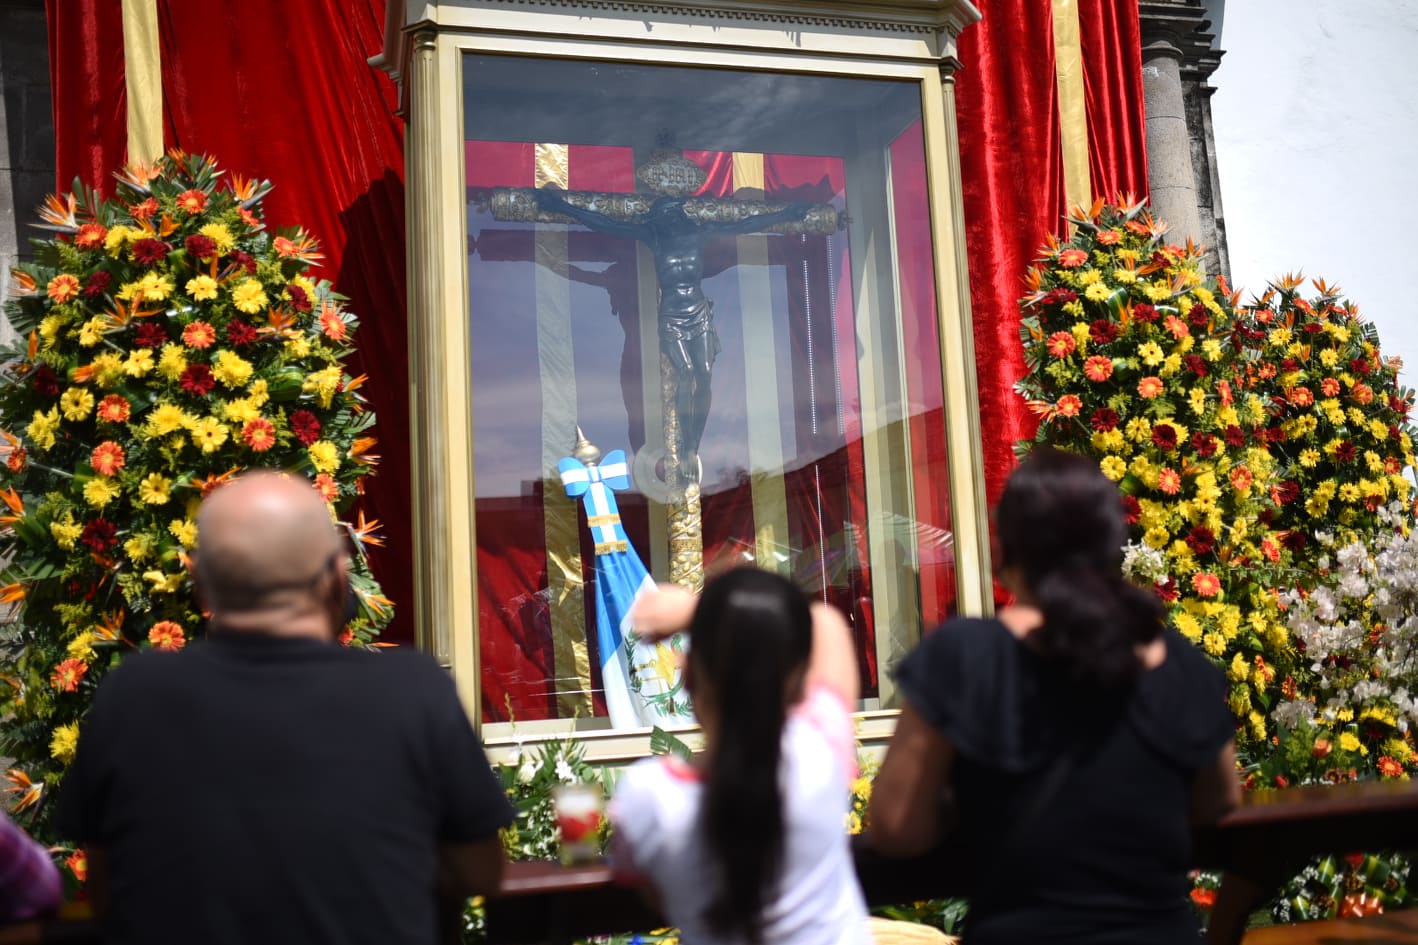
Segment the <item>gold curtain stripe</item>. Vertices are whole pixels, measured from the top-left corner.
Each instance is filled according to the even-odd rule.
[[[783,572],[789,565],[778,556],[789,543],[788,513],[783,472],[784,461],[780,427],[777,349],[772,308],[767,237],[761,234],[741,235],[737,241],[739,291],[745,366],[750,486],[754,516],[756,564],[762,568]],[[755,189],[761,194],[766,192],[765,157],[759,153],[735,152],[732,164],[734,190]]]
[[[123,47],[127,106],[127,157],[130,162],[154,163],[164,152],[162,116],[163,102],[157,0],[122,0]]]
[[[1086,102],[1078,0],[1052,0],[1052,19],[1056,66],[1056,83],[1061,134],[1062,156],[1067,205],[1071,209],[1078,206],[1088,207],[1093,201],[1090,173]]]
[[[577,419],[575,371],[570,312],[570,288],[565,276],[569,240],[563,227],[538,228],[535,238],[538,365],[542,392],[542,456],[544,480],[544,517],[553,655],[552,683],[556,688],[558,711],[563,717],[591,715],[591,677],[584,604],[585,589],[579,532],[579,500],[566,496],[555,470],[557,461],[568,453],[574,443]],[[555,184],[563,189],[569,188],[569,145],[536,144],[534,154],[535,186]]]

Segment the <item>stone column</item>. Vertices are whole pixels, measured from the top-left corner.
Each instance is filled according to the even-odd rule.
[[[1154,215],[1168,223],[1171,241],[1180,243],[1189,238],[1201,243],[1202,233],[1181,73],[1183,60],[1182,39],[1178,34],[1179,17],[1169,16],[1171,3],[1142,3],[1142,55],[1146,117],[1146,140],[1151,204]]]

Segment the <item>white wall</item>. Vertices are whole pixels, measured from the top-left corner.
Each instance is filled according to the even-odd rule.
[[[1295,269],[1339,284],[1363,315],[1377,323],[1384,353],[1404,358],[1403,384],[1418,387],[1418,135],[1418,0],[1231,0],[1226,4],[1220,46],[1227,52],[1214,76],[1213,119],[1233,282],[1249,294],[1263,290],[1266,280]]]

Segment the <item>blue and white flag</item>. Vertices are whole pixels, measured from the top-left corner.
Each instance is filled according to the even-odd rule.
[[[586,465],[569,456],[560,460],[557,468],[567,495],[582,499],[594,544],[594,573],[598,644],[606,704],[613,729],[690,723],[693,719],[682,682],[678,655],[682,645],[678,638],[655,644],[635,640],[630,630],[629,611],[639,595],[655,590],[655,584],[623,530],[614,493],[631,487],[625,451],[617,450],[608,453],[599,464]]]

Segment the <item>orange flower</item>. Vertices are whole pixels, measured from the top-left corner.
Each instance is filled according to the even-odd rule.
[[[96,415],[99,420],[112,423],[124,423],[130,418],[131,406],[125,398],[117,394],[111,394],[104,397],[97,406]]]
[[[52,684],[55,689],[62,692],[74,692],[85,675],[88,667],[82,660],[70,658],[62,661],[55,668],[51,677]]]
[[[1165,467],[1159,472],[1158,483],[1158,489],[1165,494],[1174,495],[1179,492],[1182,484],[1181,475],[1169,467]]]
[[[65,859],[65,864],[78,882],[83,883],[87,881],[87,860],[85,850],[78,849]]]
[[[275,430],[272,424],[265,418],[258,417],[249,421],[244,425],[242,433],[243,438],[253,451],[264,452],[276,444]]]
[[[1172,315],[1166,318],[1164,322],[1164,326],[1168,332],[1172,334],[1174,338],[1179,339],[1190,336],[1190,332],[1189,328],[1185,321],[1176,316]]]
[[[1280,557],[1280,548],[1278,544],[1274,539],[1268,537],[1263,539],[1260,546],[1263,554],[1267,559],[1273,563],[1278,561]]]
[[[322,331],[331,340],[339,342],[344,341],[347,337],[347,326],[333,307],[324,306],[319,316],[319,320]]]
[[[76,297],[80,290],[80,283],[76,276],[66,273],[61,273],[50,280],[47,285],[47,296],[56,303],[64,303]]]
[[[1066,268],[1075,268],[1082,265],[1087,262],[1088,257],[1088,253],[1081,249],[1074,248],[1062,251],[1059,255],[1059,261],[1060,265]]]
[[[121,445],[113,441],[104,441],[94,448],[91,455],[91,463],[96,472],[103,476],[113,476],[124,467],[126,459],[125,453]]]
[[[1337,378],[1327,377],[1322,380],[1320,385],[1322,394],[1327,397],[1333,397],[1338,396],[1341,390],[1341,384]]]
[[[1055,406],[1058,415],[1064,417],[1073,417],[1078,415],[1082,408],[1082,401],[1076,395],[1068,394],[1059,398]]]
[[[1286,399],[1293,405],[1299,407],[1304,407],[1312,405],[1314,401],[1313,393],[1307,387],[1295,387],[1285,392]]]
[[[1332,744],[1328,739],[1322,738],[1317,738],[1312,748],[1312,756],[1318,759],[1322,759],[1328,756],[1332,750]]]
[[[1101,230],[1096,234],[1095,238],[1098,243],[1102,245],[1109,246],[1117,244],[1121,240],[1121,236],[1116,230]]]
[[[1095,355],[1086,359],[1084,365],[1084,374],[1089,380],[1100,383],[1109,380],[1113,371],[1113,363],[1111,359],[1105,356]]]
[[[150,197],[143,201],[129,207],[130,213],[135,220],[145,221],[159,211],[160,207],[156,198]]]
[[[1056,358],[1065,358],[1076,349],[1076,342],[1072,334],[1066,331],[1058,331],[1050,335],[1046,343],[1049,353]]]
[[[259,229],[261,226],[261,221],[251,211],[244,207],[238,207],[238,213],[242,220],[250,227]]]
[[[272,242],[273,247],[280,257],[287,258],[296,254],[297,250],[296,244],[289,239],[283,236],[276,236]]]
[[[95,223],[87,223],[80,226],[74,241],[76,246],[82,249],[91,249],[103,247],[108,231],[103,225]]]
[[[1143,378],[1139,381],[1137,389],[1140,396],[1145,399],[1151,399],[1156,397],[1163,393],[1165,389],[1164,383],[1157,376],[1149,376]]]
[[[1404,772],[1403,765],[1391,757],[1386,755],[1379,758],[1377,762],[1377,767],[1382,777],[1399,778],[1403,776]]]
[[[1230,406],[1233,402],[1233,394],[1231,386],[1227,380],[1222,380],[1217,382],[1217,389],[1221,406]]]
[[[1374,396],[1372,389],[1368,385],[1361,383],[1356,383],[1351,391],[1351,395],[1356,402],[1361,405],[1367,405],[1373,402]]]
[[[200,214],[205,209],[207,201],[207,194],[200,190],[190,189],[180,193],[176,199],[177,208],[190,215]]]
[[[1217,577],[1209,572],[1200,572],[1192,576],[1192,587],[1201,597],[1208,598],[1214,597],[1221,592],[1221,583]]]
[[[216,340],[216,332],[212,325],[202,320],[196,320],[187,325],[182,334],[182,339],[185,345],[195,349],[204,349],[212,345]]]
[[[186,642],[185,633],[180,625],[173,621],[165,620],[154,624],[147,637],[156,649],[164,651],[174,651],[182,649]]]
[[[1251,471],[1246,466],[1242,465],[1236,467],[1231,471],[1230,478],[1233,487],[1239,491],[1243,491],[1250,488],[1254,481],[1254,477]]]
[[[320,473],[315,478],[313,484],[316,489],[327,503],[335,500],[338,495],[338,486],[335,480],[328,473]]]

